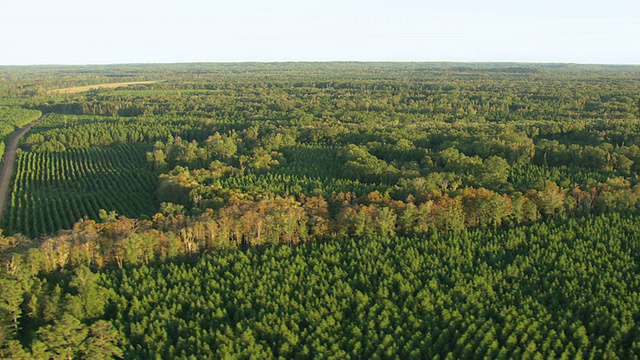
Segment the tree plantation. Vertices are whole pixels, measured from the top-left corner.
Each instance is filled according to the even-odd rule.
[[[133,358],[138,359],[297,358],[380,359],[556,358],[635,359],[640,352],[640,67],[542,64],[364,63],[195,64],[147,65],[0,67],[0,126],[5,140],[11,132],[49,114],[21,137],[0,235],[0,358],[35,359]],[[106,86],[81,92],[63,90],[102,84]]]

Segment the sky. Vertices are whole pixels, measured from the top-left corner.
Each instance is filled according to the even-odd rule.
[[[423,0],[327,0],[317,1],[295,0],[105,0],[4,0],[0,10],[0,65],[211,62],[270,61],[453,61],[476,62],[540,62],[618,64],[640,64],[640,0],[443,0],[439,1]]]

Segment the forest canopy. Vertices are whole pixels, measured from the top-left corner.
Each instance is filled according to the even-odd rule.
[[[352,63],[252,63],[0,68],[0,125],[7,134],[49,113],[20,140],[13,183],[1,229],[0,357],[19,358],[281,358],[567,358],[633,358],[640,352],[638,238],[640,197],[640,67],[548,64]],[[72,93],[50,91],[63,88],[127,82],[137,83]]]

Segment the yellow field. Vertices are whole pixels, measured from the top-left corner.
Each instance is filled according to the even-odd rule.
[[[58,93],[67,94],[84,92],[92,89],[103,88],[114,88],[124,86],[142,84],[149,84],[159,82],[157,81],[136,81],[132,82],[108,83],[102,84],[98,84],[83,86],[74,87],[58,89],[50,90],[49,93]]]

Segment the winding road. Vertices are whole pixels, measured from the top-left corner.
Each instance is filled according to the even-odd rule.
[[[8,196],[9,188],[14,170],[17,146],[20,138],[34,126],[45,119],[50,114],[43,114],[40,118],[25,126],[15,131],[9,135],[8,140],[6,144],[4,156],[2,160],[2,168],[0,171],[0,220],[3,217],[6,206],[6,201]]]

